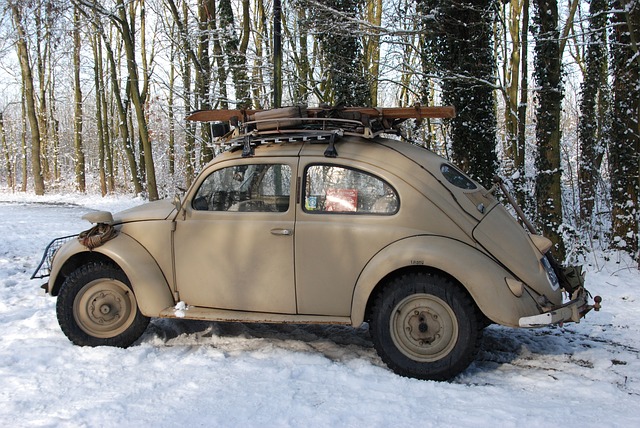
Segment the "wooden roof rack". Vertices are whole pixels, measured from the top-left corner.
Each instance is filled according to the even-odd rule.
[[[309,141],[328,142],[329,146],[325,152],[326,156],[333,157],[337,155],[334,144],[337,138],[347,134],[372,139],[383,133],[399,134],[398,125],[408,119],[414,119],[419,122],[428,118],[454,118],[455,108],[443,106],[419,106],[398,108],[347,107],[323,107],[311,108],[304,106],[289,107],[267,110],[232,109],[208,110],[197,111],[187,116],[186,120],[201,122],[213,122],[213,135],[218,138],[217,144],[243,146],[243,156],[251,156],[251,147],[259,144],[298,141]]]

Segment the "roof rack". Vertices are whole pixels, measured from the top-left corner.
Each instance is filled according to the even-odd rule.
[[[415,119],[418,123],[427,118],[452,118],[456,115],[454,107],[445,107],[419,106],[400,108],[348,107],[323,107],[311,108],[304,106],[288,107],[268,110],[230,109],[196,111],[188,116],[187,120],[201,122],[212,122],[213,135],[218,139],[217,144],[243,147],[243,156],[251,156],[253,146],[268,143],[279,143],[300,141],[325,142],[329,144],[324,156],[333,157],[337,156],[335,145],[336,139],[345,135],[352,135],[371,139],[383,134],[399,134],[399,125],[407,119]]]

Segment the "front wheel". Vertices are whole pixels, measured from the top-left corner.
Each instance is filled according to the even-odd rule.
[[[453,282],[445,277],[429,273],[411,273],[399,277],[391,281],[383,290],[374,303],[371,325],[371,330],[375,348],[382,359],[394,372],[403,376],[429,380],[447,380],[465,370],[478,353],[482,334],[482,330],[478,321],[477,310],[471,299]]]
[[[149,322],[149,318],[143,315],[139,310],[136,299],[126,275],[117,267],[109,263],[93,262],[82,266],[70,274],[63,284],[57,300],[57,317],[62,330],[74,344],[84,346],[106,346],[127,347],[134,343],[144,332]]]

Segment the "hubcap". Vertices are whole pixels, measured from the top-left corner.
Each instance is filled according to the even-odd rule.
[[[446,302],[435,296],[428,294],[415,294],[405,298],[393,309],[390,321],[391,337],[397,348],[406,356],[416,361],[423,362],[430,362],[439,360],[451,352],[456,343],[458,335],[458,323],[454,312]]]
[[[100,279],[88,283],[80,290],[74,302],[73,314],[78,326],[86,333],[97,338],[110,338],[122,333],[131,325],[136,314],[136,304],[134,295],[126,284],[114,279]]]

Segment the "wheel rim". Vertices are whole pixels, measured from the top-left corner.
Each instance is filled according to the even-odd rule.
[[[397,349],[410,359],[421,362],[433,362],[441,359],[450,353],[457,341],[459,328],[457,319],[451,307],[444,300],[429,294],[415,294],[407,297],[397,304],[393,310],[390,322],[391,337]]]
[[[132,324],[137,312],[137,307],[134,295],[126,284],[114,279],[100,279],[88,283],[80,290],[74,302],[73,315],[78,325],[85,333],[98,338],[111,338],[123,333]]]

